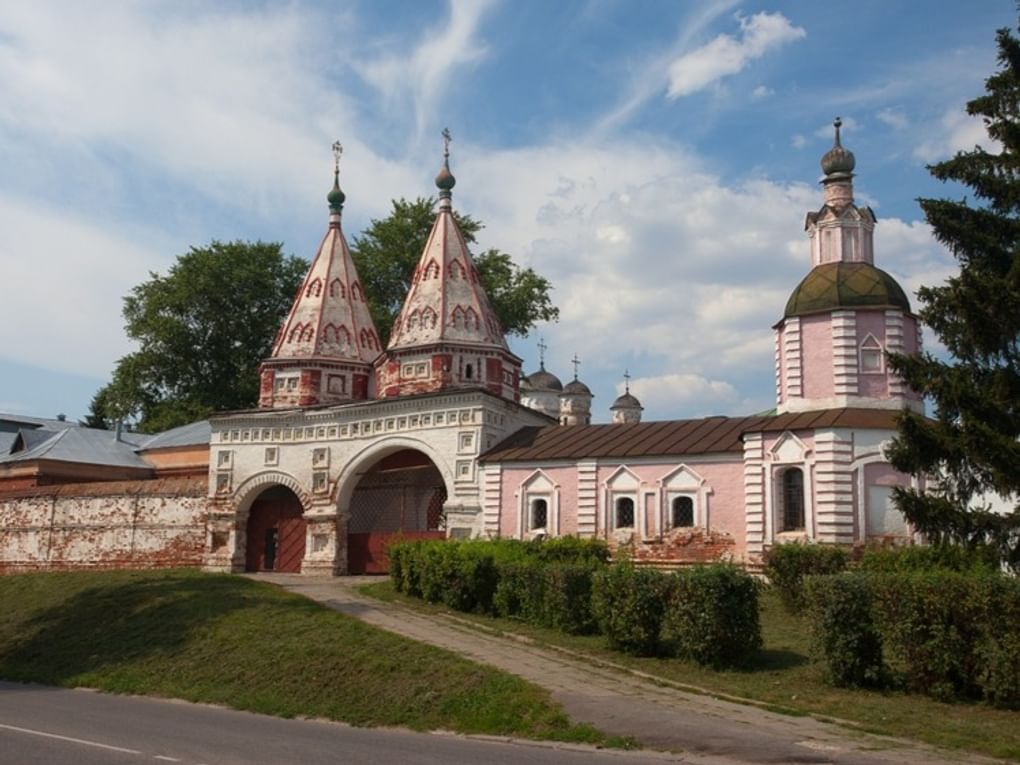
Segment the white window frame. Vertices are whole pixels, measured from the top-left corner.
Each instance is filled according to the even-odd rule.
[[[884,348],[874,335],[869,333],[862,341],[858,347],[858,368],[862,374],[873,374],[877,375],[885,373],[885,359]],[[878,363],[877,368],[869,368],[864,362],[866,352],[868,354],[877,353],[877,359]]]

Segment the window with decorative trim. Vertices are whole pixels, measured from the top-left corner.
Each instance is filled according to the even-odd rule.
[[[859,349],[860,365],[860,371],[863,373],[882,373],[884,370],[884,356],[883,349],[881,345],[874,336],[869,334],[861,344]]]

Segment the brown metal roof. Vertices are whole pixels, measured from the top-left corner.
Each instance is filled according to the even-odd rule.
[[[487,462],[503,462],[593,458],[624,458],[694,454],[739,452],[743,450],[743,434],[751,432],[773,432],[828,427],[895,429],[898,411],[851,408],[842,408],[775,415],[736,417],[715,416],[699,419],[640,423],[566,426],[525,427],[484,453],[480,459]]]

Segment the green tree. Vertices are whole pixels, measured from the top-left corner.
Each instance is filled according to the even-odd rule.
[[[943,285],[919,289],[920,318],[934,330],[952,356],[947,362],[927,353],[915,356],[891,355],[891,367],[934,404],[934,420],[910,413],[901,415],[899,433],[888,454],[894,466],[906,472],[934,477],[929,491],[897,490],[896,501],[907,519],[933,542],[992,543],[1012,566],[1020,571],[1020,504],[1005,517],[973,505],[980,495],[989,491],[1020,498],[1020,161],[1020,43],[1007,28],[997,32],[999,70],[986,81],[986,93],[966,104],[968,113],[982,118],[989,134],[1001,147],[996,154],[977,147],[928,168],[940,181],[954,181],[971,188],[976,201],[941,199],[918,200],[935,235],[959,261],[960,271]]]
[[[212,412],[255,406],[258,398],[258,366],[266,356],[309,264],[294,256],[283,256],[281,243],[235,241],[228,243],[213,241],[208,247],[194,248],[180,256],[164,277],[154,273],[125,298],[123,311],[128,336],[138,343],[138,349],[118,361],[111,381],[94,396],[87,423],[107,426],[121,419],[135,419],[140,430],[153,433],[202,418]]]
[[[435,218],[435,199],[419,197],[413,201],[395,200],[391,214],[383,220],[374,219],[363,233],[352,240],[351,251],[370,305],[374,322],[385,347],[393,323],[402,306],[408,291],[415,266],[420,258]],[[525,335],[538,321],[552,321],[558,319],[558,310],[551,302],[551,283],[530,268],[520,269],[508,254],[490,249],[473,256],[481,282],[506,333],[512,335]],[[484,226],[470,216],[453,212],[469,246],[476,242],[476,233]]]

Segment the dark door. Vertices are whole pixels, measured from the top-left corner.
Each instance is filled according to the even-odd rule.
[[[273,570],[275,566],[278,536],[279,530],[276,528],[268,528],[265,532],[264,570]]]

